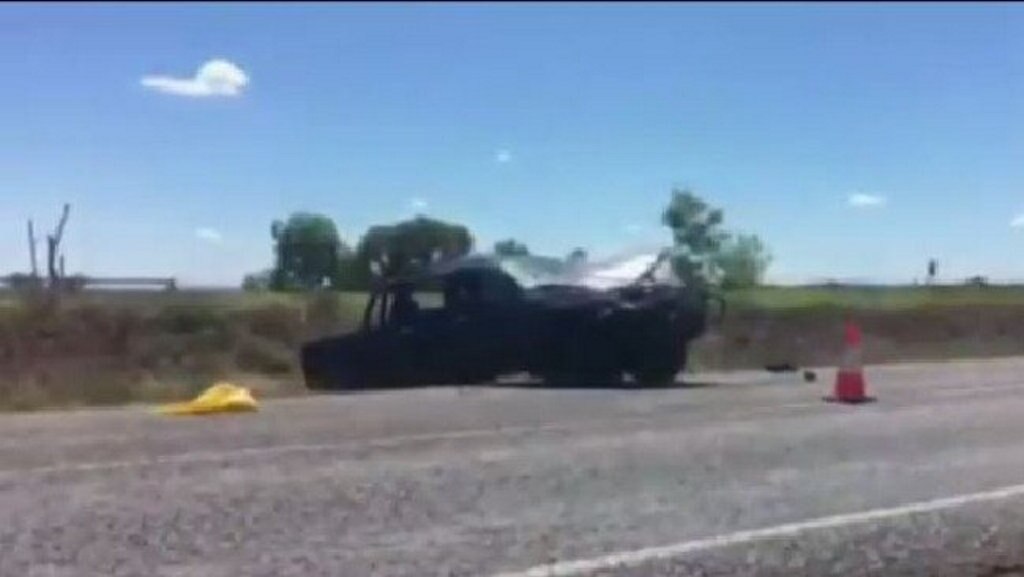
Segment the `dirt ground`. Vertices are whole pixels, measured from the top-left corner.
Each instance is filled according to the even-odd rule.
[[[696,343],[691,353],[692,367],[700,369],[758,368],[770,363],[791,363],[797,366],[825,366],[837,363],[843,352],[843,329],[846,318],[855,321],[863,331],[863,361],[872,364],[900,361],[935,360],[1012,356],[1024,353],[1024,304],[1018,305],[977,305],[894,310],[861,310],[846,312],[837,309],[745,310],[730,314],[721,325],[714,327]]]

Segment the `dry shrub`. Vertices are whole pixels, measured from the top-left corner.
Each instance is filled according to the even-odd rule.
[[[140,400],[155,402],[178,401],[193,397],[202,383],[196,382],[191,380],[166,376],[158,378],[151,372],[144,371],[140,373],[135,389],[135,397]]]
[[[19,333],[15,316],[12,312],[8,310],[0,309],[0,367],[4,367],[12,365],[16,362],[20,349],[19,342]]]
[[[227,315],[222,311],[210,306],[192,306],[175,304],[166,306],[157,313],[153,320],[159,329],[175,334],[191,334],[206,331],[212,331],[225,330],[227,323]]]
[[[230,353],[225,351],[201,351],[187,354],[179,361],[178,368],[182,371],[207,379],[221,379],[232,373],[234,366]]]
[[[187,351],[186,340],[179,336],[166,333],[153,332],[142,335],[132,340],[129,351],[129,355],[140,368],[151,371],[158,371],[178,366]]]
[[[30,371],[26,371],[7,381],[9,385],[5,399],[0,399],[6,405],[16,409],[28,409],[42,406],[109,405],[137,400],[139,373],[123,365],[122,359],[101,357],[54,359],[36,366]]]
[[[264,374],[245,372],[237,372],[224,380],[240,384],[250,389],[257,400],[272,398],[276,398],[300,395],[308,392],[302,380],[295,378],[290,374],[273,376]]]
[[[33,379],[14,376],[5,376],[0,384],[0,407],[22,411],[42,408],[53,404],[47,391]]]
[[[81,305],[69,308],[50,318],[30,320],[30,327],[35,327],[36,331],[28,330],[28,336],[41,337],[42,342],[49,343],[55,353],[63,355],[127,355],[130,342],[142,328],[143,320],[138,313],[94,305]]]
[[[239,341],[235,354],[235,364],[240,370],[271,375],[277,375],[289,373],[293,370],[295,355],[293,350],[278,343],[258,336],[247,335]]]
[[[337,292],[320,292],[311,296],[306,305],[305,314],[309,335],[314,338],[336,332],[349,320],[349,313]]]
[[[155,393],[162,382],[187,383],[190,388],[230,374],[234,371],[233,356],[238,333],[222,312],[210,307],[167,307],[145,316],[144,309],[69,302],[61,306],[53,300],[24,300],[18,306],[0,312],[0,404],[16,408],[33,408],[46,405],[109,404],[164,397]],[[168,396],[180,395],[183,387],[171,385]]]
[[[250,334],[290,346],[296,346],[303,337],[304,326],[302,308],[279,303],[246,309],[237,314],[238,320]]]

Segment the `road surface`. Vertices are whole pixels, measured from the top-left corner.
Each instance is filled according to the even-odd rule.
[[[855,407],[823,403],[833,374],[822,370],[817,383],[803,383],[799,374],[733,373],[692,375],[692,386],[653,390],[553,390],[511,386],[424,389],[315,397],[266,403],[259,414],[198,418],[156,416],[143,408],[0,416],[0,576],[420,576],[877,575],[1020,575],[1024,561],[1024,359],[987,362],[872,367],[867,370],[869,388],[879,402]]]

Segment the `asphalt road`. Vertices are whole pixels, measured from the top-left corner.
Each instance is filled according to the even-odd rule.
[[[163,417],[142,408],[0,416],[0,576],[411,576],[448,575],[525,577],[547,575],[1017,575],[1024,564],[1024,359],[991,362],[873,367],[866,372],[876,403],[854,407],[824,403],[832,372],[821,371],[817,383],[804,383],[798,374],[737,373],[693,375],[691,386],[653,390],[553,390],[519,387],[438,388],[318,397],[266,403],[258,414],[200,418]]]

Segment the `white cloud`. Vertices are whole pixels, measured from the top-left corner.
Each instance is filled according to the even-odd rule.
[[[180,78],[168,76],[144,76],[140,82],[144,87],[161,92],[175,95],[193,97],[232,96],[239,96],[249,83],[249,78],[238,66],[226,60],[220,59],[213,59],[202,64],[193,78]]]
[[[428,207],[428,203],[425,199],[421,198],[414,198],[409,201],[409,208],[415,211],[422,211]]]
[[[197,239],[214,244],[220,244],[223,240],[223,235],[215,229],[206,227],[196,228],[194,235]]]
[[[1014,228],[1024,228],[1024,213],[1020,213],[1013,218],[1010,223],[1010,226]]]
[[[512,159],[512,155],[510,151],[502,149],[504,150],[498,150],[495,155],[495,161],[502,164],[509,163]]]
[[[869,207],[877,207],[885,205],[888,201],[885,197],[876,195],[857,193],[858,194],[853,194],[848,197],[848,205],[854,207],[860,208]]]

